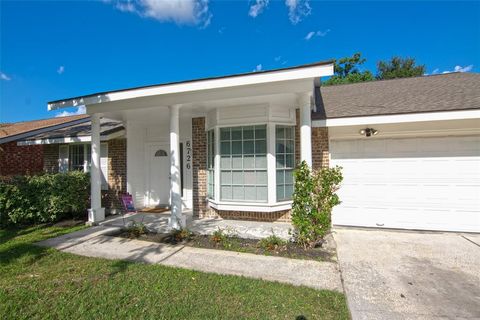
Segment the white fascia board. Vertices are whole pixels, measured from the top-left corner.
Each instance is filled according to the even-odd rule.
[[[18,141],[17,144],[19,146],[38,145],[51,144],[61,144],[76,143],[80,143],[91,142],[91,136],[82,136],[80,137],[64,137],[48,139],[42,139],[30,140]],[[125,134],[125,130],[121,130],[106,136],[101,136],[101,141],[107,141],[119,137],[123,136]]]
[[[144,88],[140,88],[100,94],[93,96],[88,96],[54,102],[48,104],[48,110],[52,110],[83,105],[91,105],[106,102],[110,102],[143,97],[199,91],[251,85],[306,79],[313,79],[324,76],[329,76],[333,75],[333,64],[324,64],[326,65],[309,66],[302,68],[298,68],[253,74],[241,75],[222,78],[202,80],[162,85]]]
[[[417,113],[409,114],[387,115],[340,118],[335,118],[323,120],[312,120],[312,127],[337,127],[342,126],[365,125],[399,123],[416,122],[452,120],[473,119],[480,119],[480,109],[475,110],[450,111],[442,112]]]

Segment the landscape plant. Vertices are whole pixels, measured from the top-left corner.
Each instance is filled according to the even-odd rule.
[[[292,215],[292,223],[294,227],[293,237],[295,241],[306,249],[314,247],[318,245],[329,231],[331,227],[331,213],[334,206],[340,204],[339,196],[336,193],[343,179],[341,171],[341,167],[327,168],[312,171],[304,160],[297,168],[294,173],[295,181],[295,187],[293,196]]]
[[[90,183],[89,175],[85,173],[76,171],[66,173],[46,174],[26,176],[0,177],[0,225],[16,225],[35,224],[49,222],[55,222],[67,218],[84,218],[89,205]]]

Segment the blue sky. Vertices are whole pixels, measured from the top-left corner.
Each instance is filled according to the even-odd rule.
[[[174,0],[167,3],[153,0],[141,0],[133,1],[50,1],[46,2],[0,1],[0,123],[51,117],[59,113],[47,111],[47,101],[103,91],[166,82],[204,77],[278,68],[342,57],[360,51],[367,60],[365,67],[373,71],[377,61],[396,55],[415,57],[418,63],[425,64],[429,73],[459,70],[480,71],[480,2],[389,1],[355,2],[338,1],[334,2],[297,0],[277,1],[258,0],[242,2],[238,1]]]

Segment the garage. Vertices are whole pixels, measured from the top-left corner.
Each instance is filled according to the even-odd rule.
[[[334,225],[449,231],[480,232],[480,135],[467,136],[421,137],[396,138],[364,137],[358,139],[330,140],[331,165],[338,165],[343,167],[344,180],[339,193],[342,204],[334,208],[332,220]]]

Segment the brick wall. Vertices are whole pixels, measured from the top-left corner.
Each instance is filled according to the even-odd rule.
[[[127,187],[126,174],[127,170],[126,145],[126,139],[122,138],[123,139],[114,139],[108,141],[108,183],[109,187],[108,190],[102,192],[102,206],[109,209],[123,210],[123,205],[121,201],[121,195],[126,193]]]
[[[206,142],[205,119],[204,117],[192,118],[192,137],[193,153],[192,162],[193,184],[193,215],[201,218],[207,215],[207,171],[206,169],[207,165],[207,153]]]
[[[0,145],[0,175],[21,175],[38,173],[43,171],[43,145],[17,146],[17,142],[13,141]]]
[[[208,217],[217,218],[219,217],[224,219],[239,220],[261,221],[270,222],[289,222],[291,219],[291,210],[287,210],[272,212],[258,212],[236,211],[228,211],[220,210],[209,208],[206,213],[204,217]]]
[[[328,132],[328,128],[321,128],[315,127],[317,128],[312,128],[312,168],[317,169],[323,168],[329,166],[329,149]]]
[[[43,170],[48,173],[57,173],[59,169],[59,144],[51,144],[47,145],[44,145],[43,164]]]

